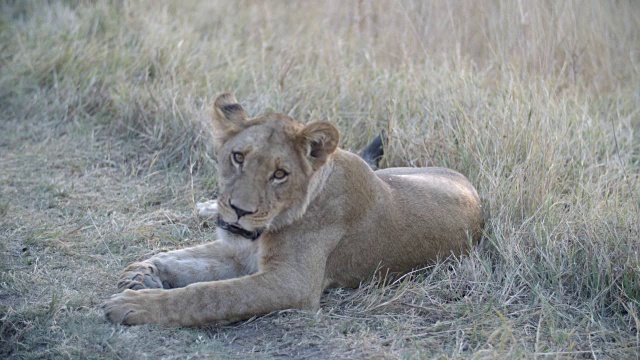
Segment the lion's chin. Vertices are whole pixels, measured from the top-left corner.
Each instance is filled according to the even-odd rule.
[[[224,220],[222,216],[218,216],[217,222],[218,228],[230,233],[244,237],[251,240],[255,240],[261,236],[264,230],[256,227],[246,228],[242,224],[236,223],[231,223]]]
[[[238,226],[245,230],[250,231],[254,231],[261,232],[265,230],[268,226],[268,224],[259,223],[251,221],[247,219],[242,218],[237,222],[232,224]]]

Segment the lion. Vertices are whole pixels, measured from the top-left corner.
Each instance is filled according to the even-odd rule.
[[[159,254],[147,260],[128,265],[117,284],[120,291],[105,302],[103,309],[108,320],[118,324],[137,324],[152,323],[173,326],[196,326],[208,323],[236,321],[285,309],[318,310],[323,290],[334,287],[357,287],[376,272],[402,274],[449,256],[466,254],[481,237],[483,220],[480,199],[474,187],[466,177],[453,170],[435,167],[419,168],[388,168],[375,171],[359,156],[338,147],[340,136],[336,127],[327,121],[312,122],[305,125],[284,114],[268,114],[250,119],[232,94],[222,94],[216,100],[213,107],[212,126],[218,165],[219,197],[210,209],[217,215],[217,240],[198,246]]]

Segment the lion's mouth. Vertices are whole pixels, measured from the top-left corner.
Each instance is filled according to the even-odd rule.
[[[222,229],[241,236],[251,240],[256,240],[262,234],[263,230],[258,230],[250,231],[243,228],[236,224],[231,224],[222,220],[222,217],[218,215],[217,222],[218,227]]]

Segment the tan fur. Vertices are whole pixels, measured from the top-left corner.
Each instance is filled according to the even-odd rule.
[[[452,170],[441,168],[390,168],[375,172],[358,156],[338,148],[339,134],[334,126],[326,122],[316,122],[305,126],[282,114],[269,114],[249,120],[233,95],[224,94],[215,102],[213,122],[218,152],[220,194],[215,209],[225,222],[234,223],[249,231],[262,230],[262,235],[254,241],[218,228],[219,240],[196,247],[164,253],[126,268],[119,282],[120,293],[112,296],[104,305],[106,317],[114,323],[134,324],[153,323],[180,326],[198,325],[210,322],[236,320],[287,308],[317,309],[322,291],[329,287],[355,287],[377,270],[402,273],[433,262],[438,258],[462,254],[480,237],[482,224],[481,205],[475,189],[464,176]],[[278,168],[285,169],[289,174],[284,181],[273,178]],[[234,152],[242,152],[241,164],[234,161]],[[241,218],[231,205],[246,212]]]

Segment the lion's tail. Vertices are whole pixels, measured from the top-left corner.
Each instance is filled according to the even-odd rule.
[[[377,170],[379,163],[382,158],[384,154],[384,147],[388,142],[387,132],[383,129],[379,135],[374,138],[372,142],[359,152],[359,154],[369,165],[373,170]]]

